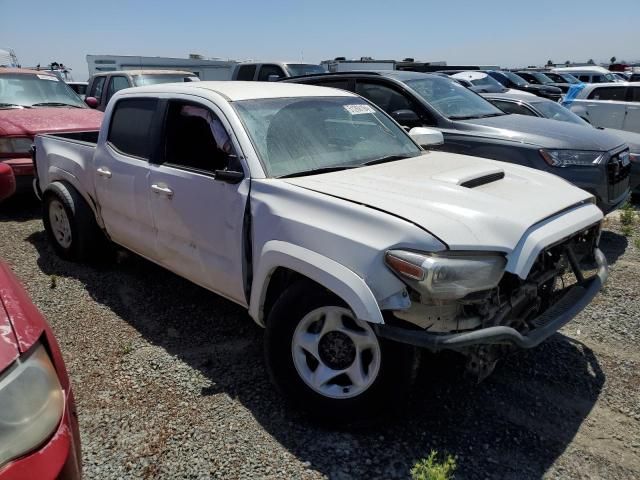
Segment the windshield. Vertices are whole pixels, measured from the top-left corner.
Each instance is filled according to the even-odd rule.
[[[568,83],[573,84],[577,84],[582,83],[578,78],[570,74],[565,73],[561,73],[560,76],[562,78]]]
[[[545,74],[540,72],[529,72],[539,83],[544,84],[554,83],[554,81]]]
[[[461,85],[449,79],[436,76],[429,76],[428,78],[414,79],[403,82],[414,90],[434,108],[447,118],[454,120],[477,118],[492,116],[505,115],[502,111],[480,96]]]
[[[87,106],[68,85],[54,76],[41,74],[0,74],[0,108],[9,108],[17,106],[27,107],[50,106],[62,107],[67,106],[82,108]]]
[[[135,86],[153,85],[167,83],[199,81],[198,77],[194,75],[178,74],[146,74],[144,75],[137,75],[133,76],[133,81]]]
[[[276,177],[336,167],[358,166],[370,161],[393,156],[407,157],[421,155],[421,150],[408,136],[403,129],[381,112],[360,98],[350,97],[307,97],[245,100],[233,103],[269,176]]]
[[[515,84],[518,86],[526,86],[528,83],[523,78],[516,74],[512,72],[508,71],[500,71],[499,73],[505,76]]]
[[[287,64],[286,66],[291,76],[300,76],[314,74],[318,74],[327,73],[327,69],[320,65],[310,64]]]
[[[485,77],[471,79],[470,82],[475,86],[479,87],[483,87],[482,90],[488,93],[501,93],[507,90],[502,84],[492,77],[488,75],[484,76]]]
[[[604,73],[603,75],[605,79],[609,82],[618,82],[619,80],[613,75],[609,73]]]
[[[532,103],[533,107],[541,113],[545,118],[577,124],[583,126],[590,126],[590,124],[568,109],[557,103],[552,101],[544,101],[542,102],[538,102]]]

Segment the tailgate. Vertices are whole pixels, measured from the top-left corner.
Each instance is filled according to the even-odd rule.
[[[93,195],[94,186],[93,173],[93,158],[96,148],[96,142],[91,140],[97,140],[98,132],[74,132],[58,135],[50,134],[36,135],[34,143],[34,163],[40,189],[44,191],[49,184],[57,180],[64,180],[72,184],[83,194]]]

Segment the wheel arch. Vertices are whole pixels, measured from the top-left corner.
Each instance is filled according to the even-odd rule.
[[[96,221],[100,228],[104,228],[104,226],[95,201],[82,187],[81,181],[76,176],[71,173],[53,166],[49,168],[48,175],[48,183],[44,189],[40,186],[42,193],[42,197],[44,200],[44,196],[50,189],[51,185],[57,183],[62,184],[66,189],[73,188],[76,193],[82,197],[92,210],[95,217]]]
[[[287,242],[273,240],[265,244],[259,257],[259,264],[253,280],[250,299],[249,314],[259,325],[264,326],[266,317],[274,302],[283,291],[296,280],[307,279],[331,291],[345,302],[358,318],[373,323],[385,323],[375,296],[363,279],[350,269],[321,254]]]

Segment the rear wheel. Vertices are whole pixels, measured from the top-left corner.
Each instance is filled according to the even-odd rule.
[[[368,323],[357,319],[340,299],[321,287],[310,282],[300,282],[287,289],[276,302],[269,315],[265,337],[265,349],[267,364],[272,380],[291,402],[303,408],[311,415],[331,423],[358,423],[392,412],[403,404],[416,372],[418,353],[414,348],[377,337]]]
[[[61,182],[55,182],[48,186],[43,195],[43,221],[48,237],[57,253],[65,259],[80,261],[89,259],[102,250],[107,244],[105,236],[97,224],[93,211],[81,195],[71,186]]]

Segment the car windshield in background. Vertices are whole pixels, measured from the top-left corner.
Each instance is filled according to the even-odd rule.
[[[327,70],[323,67],[319,65],[309,64],[287,64],[286,66],[291,76],[300,76],[314,74],[318,74],[327,73]]]
[[[606,80],[608,82],[617,82],[618,80],[615,76],[609,73],[604,73],[603,76]]]
[[[502,84],[492,77],[488,75],[483,76],[485,77],[480,77],[469,80],[473,86],[482,87],[486,91],[492,93],[499,93],[503,92],[507,90]]]
[[[0,108],[31,107],[67,107],[86,108],[85,104],[68,85],[54,76],[42,74],[0,74]]]
[[[540,112],[545,118],[561,121],[569,122],[583,126],[590,126],[590,124],[568,109],[557,103],[550,101],[545,101],[541,102],[536,102],[532,104],[534,108]]]
[[[543,73],[539,72],[529,72],[536,80],[542,84],[546,84],[553,83],[555,82],[549,77]]]
[[[577,84],[582,83],[578,78],[570,74],[564,73],[560,73],[562,74],[557,74],[568,83],[571,84]]]
[[[135,86],[140,86],[180,82],[199,81],[198,77],[194,75],[174,74],[150,74],[148,75],[137,75],[133,76],[133,81]]]
[[[469,119],[503,115],[506,114],[480,96],[454,81],[438,76],[431,76],[426,78],[408,80],[404,82],[421,96],[434,108],[447,118],[455,120]]]
[[[245,126],[269,176],[276,177],[287,176],[360,166],[368,162],[388,158],[404,158],[420,155],[421,151],[402,129],[384,114],[358,97],[304,97],[298,98],[261,99],[238,101],[233,104]]]
[[[519,86],[526,86],[528,83],[523,78],[516,74],[512,72],[508,71],[500,71],[499,73],[503,74],[505,76],[515,84]]]

